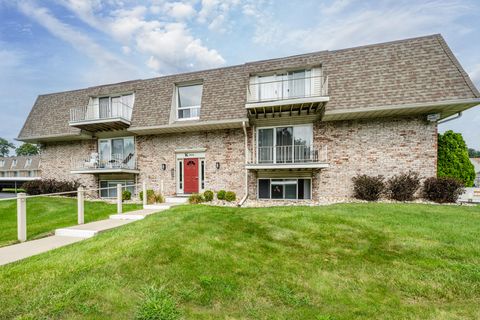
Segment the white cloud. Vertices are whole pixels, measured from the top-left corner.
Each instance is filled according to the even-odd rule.
[[[208,25],[209,30],[222,33],[227,32],[232,26],[231,20],[229,19],[231,11],[241,4],[240,0],[201,0],[201,9],[198,14],[198,22]]]
[[[185,21],[197,14],[191,4],[182,2],[156,3],[148,8],[144,6],[138,6],[131,8],[122,6],[106,15],[96,11],[97,6],[91,0],[90,5],[79,6],[74,4],[80,0],[66,0],[65,6],[74,12],[78,17],[91,26],[109,35],[123,46],[142,54],[147,55],[146,65],[157,73],[164,74],[194,69],[217,67],[222,65],[226,62],[218,52],[205,46],[200,39],[194,37]],[[160,17],[150,17],[151,12],[159,13]],[[172,18],[179,22],[172,22]]]
[[[165,6],[165,11],[167,15],[172,17],[178,20],[182,20],[189,19],[195,16],[196,12],[192,5],[187,3],[178,2],[175,2],[171,3],[166,3]]]
[[[334,0],[333,2],[328,5],[324,5],[322,9],[322,13],[331,15],[332,14],[337,14],[341,12],[352,3],[352,0]]]

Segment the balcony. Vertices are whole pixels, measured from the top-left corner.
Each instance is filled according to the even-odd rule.
[[[296,77],[289,75],[264,77],[258,78],[248,85],[246,108],[250,117],[258,118],[261,116],[265,117],[270,116],[272,117],[286,115],[290,116],[295,115],[307,114],[308,115],[318,113],[329,100],[328,93],[328,76],[322,76]]]
[[[119,101],[112,101],[112,103],[102,104],[90,104],[86,106],[76,107],[70,109],[70,118],[69,125],[80,129],[92,132],[115,130],[121,130],[129,127],[131,123],[132,107]]]
[[[98,155],[97,153],[93,153],[87,158],[73,160],[71,173],[76,174],[88,174],[111,173],[139,173],[137,166],[136,156],[134,153],[122,154],[116,154]]]
[[[312,146],[300,145],[288,145],[286,146],[279,146],[257,147],[256,160],[246,165],[246,169],[255,170],[294,169],[320,169],[328,167],[328,152],[326,144],[319,151]]]

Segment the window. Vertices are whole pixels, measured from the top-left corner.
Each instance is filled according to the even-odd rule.
[[[135,194],[134,180],[113,180],[109,181],[105,180],[101,180],[103,181],[100,181],[100,197],[105,198],[116,198],[117,194],[117,184],[120,184],[125,187],[126,186],[127,187],[122,189],[124,190],[128,190],[133,194],[131,195]]]
[[[5,160],[0,160],[0,167],[4,167],[5,163]]]
[[[313,129],[312,125],[298,125],[300,126],[295,126],[268,128],[258,128],[258,147],[257,158],[258,163],[294,163],[314,161],[316,156],[313,149]]]
[[[205,160],[200,160],[201,164],[201,185],[200,189],[203,190],[205,187]]]
[[[91,99],[88,107],[87,116],[88,119],[104,119],[120,117],[130,120],[134,103],[134,94],[125,94],[123,95],[111,96],[92,98]]]
[[[33,160],[29,158],[26,160],[25,167],[25,168],[31,166],[32,161]]]
[[[190,120],[199,119],[200,115],[201,104],[203,85],[201,84],[196,84],[198,85],[180,86],[177,87],[177,120]]]
[[[258,179],[258,199],[284,199],[288,200],[307,199],[311,199],[311,179]]]
[[[12,161],[11,167],[13,168],[17,166],[17,161],[18,160],[14,159]]]
[[[135,152],[134,137],[123,137],[125,138],[103,139],[99,140],[99,144],[98,148],[99,152],[99,168],[135,168]]]

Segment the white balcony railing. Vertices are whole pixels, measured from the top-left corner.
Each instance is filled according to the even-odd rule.
[[[295,146],[290,145],[286,146],[277,146],[257,147],[257,164],[276,164],[299,163],[306,163],[327,162],[328,155],[327,152],[327,145],[323,146],[319,151],[312,146],[298,145]]]
[[[124,154],[119,154],[103,155],[99,158],[97,153],[92,153],[89,158],[79,159],[74,160],[72,166],[74,170],[100,170],[98,171],[113,169],[122,169],[137,170],[137,164],[136,157],[134,153]]]
[[[303,98],[322,97],[328,97],[328,76],[311,76],[313,77],[291,78],[293,79],[287,78],[279,80],[263,82],[261,81],[249,84],[247,95],[247,103],[265,102],[272,101]]]
[[[90,104],[86,106],[76,107],[70,109],[70,123],[75,123],[91,121],[99,120],[103,120],[114,119],[119,118],[127,121],[131,121],[132,111],[132,107],[129,106],[119,101],[115,101],[110,104],[100,105],[102,104]]]

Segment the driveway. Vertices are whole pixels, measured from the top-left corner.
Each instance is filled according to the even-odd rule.
[[[16,197],[15,193],[8,193],[0,192],[0,199],[5,198],[14,198]]]

